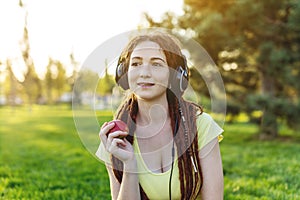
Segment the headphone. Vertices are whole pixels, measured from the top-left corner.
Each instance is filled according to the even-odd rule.
[[[178,55],[174,53],[172,54],[176,57],[175,59],[180,61],[179,65],[176,68],[176,70],[171,67],[170,73],[169,84],[169,88],[176,96],[180,95],[181,96],[187,87],[188,86],[189,76],[189,71],[186,58],[183,54],[179,55]],[[125,90],[129,89],[128,78],[127,71],[128,73],[128,67],[126,67],[126,62],[124,57],[119,57],[116,69],[115,81],[121,88]]]

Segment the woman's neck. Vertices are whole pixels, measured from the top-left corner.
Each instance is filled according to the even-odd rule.
[[[138,110],[137,121],[137,125],[140,126],[144,127],[154,125],[163,124],[167,121],[168,121],[170,117],[169,116],[168,102],[166,97],[164,98],[163,98],[159,101],[152,102],[150,101],[146,101],[142,99],[138,99],[138,105],[139,109]]]

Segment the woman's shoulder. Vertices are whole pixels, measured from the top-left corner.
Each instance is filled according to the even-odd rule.
[[[203,111],[202,107],[196,104],[189,101],[184,101],[189,109],[186,110],[192,111],[190,110],[192,109],[195,116],[196,116],[197,126],[202,125],[202,127],[206,125],[210,124],[214,121],[211,115]]]
[[[199,111],[197,114],[199,119],[206,120],[213,120],[211,115],[205,112],[200,113]]]
[[[219,138],[218,139],[220,142],[223,138],[222,133],[224,130],[218,125],[210,114],[203,112],[197,116],[197,126],[199,143],[200,149],[202,148],[211,141],[215,138]]]
[[[201,125],[203,126],[211,124],[214,120],[213,119],[211,115],[205,112],[200,113],[199,111],[197,114],[197,122],[198,126]]]

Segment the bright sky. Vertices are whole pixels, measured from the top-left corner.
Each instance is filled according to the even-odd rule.
[[[45,72],[49,56],[53,58],[61,61],[65,64],[69,64],[69,56],[72,51],[76,59],[81,65],[90,53],[98,46],[105,41],[116,35],[136,28],[141,21],[141,16],[142,12],[147,12],[156,19],[159,19],[164,12],[169,11],[176,13],[178,15],[182,15],[182,8],[183,0],[104,0],[44,0],[40,1],[32,0],[22,0],[28,12],[28,27],[31,50],[31,54],[34,60],[37,72],[41,74]],[[20,47],[19,43],[23,36],[23,32],[25,11],[18,6],[20,0],[0,0],[0,62],[4,63],[7,58],[13,59],[15,72],[20,74],[22,67]],[[0,66],[0,70],[3,70],[3,66]]]

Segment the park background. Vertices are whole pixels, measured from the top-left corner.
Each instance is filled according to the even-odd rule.
[[[96,92],[99,106],[94,108],[100,124],[112,118],[112,114],[105,105],[121,92],[116,87],[107,62],[102,63],[106,70],[100,75],[87,71],[80,71],[81,66],[88,54],[102,42],[117,34],[136,28],[161,27],[173,30],[193,39],[203,46],[217,65],[223,79],[227,97],[227,110],[226,121],[223,127],[225,137],[221,144],[225,184],[224,199],[300,199],[300,144],[299,124],[300,120],[299,82],[300,78],[300,2],[296,0],[276,0],[254,1],[246,0],[202,1],[186,0],[177,2],[176,8],[170,0],[165,6],[157,1],[129,1],[125,4],[113,0],[113,4],[88,1],[79,3],[70,1],[37,3],[25,1],[1,1],[1,11],[0,54],[0,199],[110,199],[109,181],[103,164],[87,151],[78,134],[73,118],[72,105],[72,93],[75,80],[88,78],[84,81],[86,88],[81,89],[86,92],[77,101],[84,106],[91,106],[84,100],[89,98],[89,89],[97,80],[98,84]],[[209,112],[210,108],[210,94],[202,78],[191,65],[191,85],[200,97],[199,103]],[[197,59],[190,50],[190,60]],[[102,12],[102,19],[95,15]],[[103,31],[108,35],[96,35]],[[34,19],[38,21],[38,25],[33,24]],[[13,43],[9,36],[15,36]],[[152,12],[160,8],[160,13]],[[92,26],[82,26],[91,22]],[[53,46],[46,46],[48,41]],[[33,7],[40,12],[35,13]],[[92,130],[96,135],[98,130]],[[74,33],[79,32],[80,36]]]

